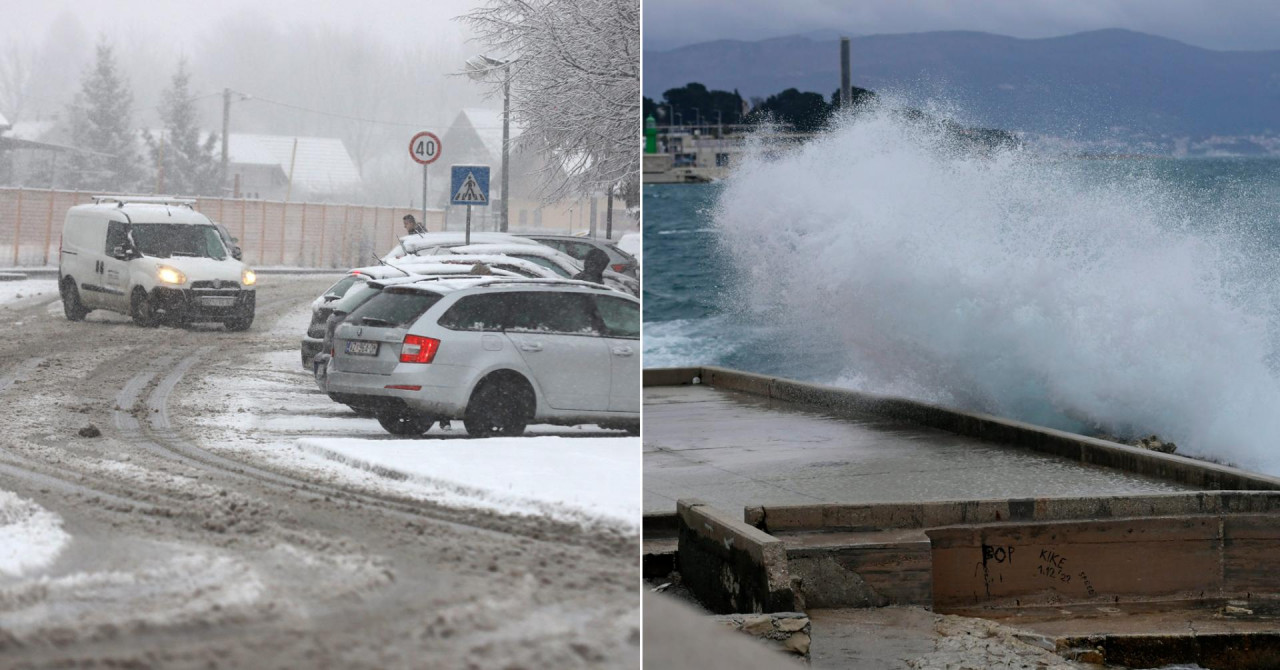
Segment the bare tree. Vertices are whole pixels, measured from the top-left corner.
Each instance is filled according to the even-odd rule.
[[[11,43],[0,54],[0,110],[13,123],[23,118],[23,109],[31,91],[33,68],[31,51],[21,43]]]
[[[544,173],[544,196],[549,200],[605,190],[639,176],[639,130],[635,122],[640,113],[640,8],[638,0],[490,0],[486,5],[459,18],[475,31],[478,41],[495,50],[494,59],[510,63],[490,67],[485,78],[493,93],[500,96],[509,77],[512,121],[523,127],[519,142],[532,146],[548,159]]]

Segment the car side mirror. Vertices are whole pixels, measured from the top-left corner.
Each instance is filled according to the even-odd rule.
[[[238,246],[234,246],[231,251],[232,257],[237,260],[242,260],[242,249]]]
[[[132,255],[125,245],[118,245],[113,248],[112,256],[116,259],[124,261],[130,260]]]
[[[325,294],[322,298],[324,302],[328,303],[338,299],[340,297],[335,294]]]

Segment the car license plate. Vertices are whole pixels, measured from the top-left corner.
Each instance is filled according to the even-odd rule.
[[[359,341],[348,341],[346,347],[346,353],[352,355],[375,356],[378,354],[379,342]]]
[[[204,306],[211,307],[232,307],[235,303],[235,296],[207,296],[201,298],[201,301]]]

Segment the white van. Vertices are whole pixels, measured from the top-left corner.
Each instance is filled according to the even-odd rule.
[[[59,271],[61,294],[66,318],[77,322],[93,309],[106,309],[130,315],[139,326],[152,327],[160,323],[221,322],[230,330],[247,330],[253,322],[256,300],[256,274],[237,258],[239,248],[228,248],[216,227],[207,217],[195,210],[193,200],[118,196],[94,196],[94,204],[74,206],[68,211],[61,239]]]

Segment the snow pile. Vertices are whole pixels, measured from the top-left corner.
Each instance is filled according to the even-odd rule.
[[[0,306],[19,308],[57,296],[57,280],[51,279],[24,279],[8,281],[0,281]]]
[[[530,437],[436,440],[378,440],[307,438],[298,441],[301,447],[314,453],[395,479],[403,479],[443,489],[472,500],[473,506],[494,507],[512,514],[546,514],[559,519],[579,521],[593,518],[635,527],[641,515],[641,447],[638,438],[536,436]]]
[[[62,521],[59,516],[30,501],[25,500],[10,492],[0,490],[0,575],[15,577],[43,568],[53,562],[71,538],[62,528]]]
[[[638,261],[642,261],[642,239],[641,234],[637,232],[623,234],[617,241],[616,246],[635,257]]]

